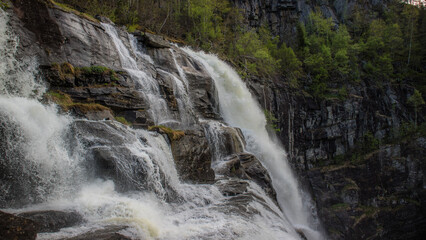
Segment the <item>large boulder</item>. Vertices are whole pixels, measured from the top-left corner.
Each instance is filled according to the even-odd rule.
[[[35,240],[37,235],[37,224],[31,220],[27,219],[0,211],[0,235],[2,239],[15,240]]]
[[[137,40],[139,40],[143,42],[147,47],[156,48],[170,48],[170,44],[164,37],[146,32],[139,32],[134,35],[139,39]]]
[[[258,184],[272,199],[276,199],[276,194],[274,188],[273,190],[272,181],[267,170],[263,167],[261,163],[254,155],[247,153],[239,153],[228,156],[225,160],[219,163],[216,169],[216,173],[226,176],[231,177],[235,177],[237,178],[251,180]]]
[[[58,232],[61,228],[70,227],[74,226],[82,222],[83,220],[82,216],[76,212],[72,211],[71,212],[47,210],[48,211],[38,211],[26,212],[18,214],[18,216],[34,221],[38,226],[38,232]]]
[[[179,139],[171,141],[171,147],[177,170],[182,180],[195,183],[205,183],[214,181],[215,177],[215,174],[211,167],[211,161],[212,155],[207,140],[203,131],[199,130],[187,130],[184,135]]]

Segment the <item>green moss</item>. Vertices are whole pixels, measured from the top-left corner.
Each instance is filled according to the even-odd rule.
[[[9,3],[3,0],[0,0],[0,8],[4,10],[11,8],[10,7]]]
[[[368,206],[362,205],[357,208],[357,209],[362,211],[365,215],[367,217],[372,217],[376,215],[376,213],[380,211],[380,208],[372,206]]]
[[[359,190],[359,188],[355,181],[349,178],[345,178],[345,181],[349,184],[345,185],[345,186],[342,191],[346,192],[345,191],[355,190]]]
[[[61,64],[55,63],[51,64],[51,69],[55,70],[58,74],[60,79],[63,80],[69,78],[79,77],[83,74],[84,75],[109,75],[111,81],[110,83],[106,83],[102,85],[95,85],[91,87],[99,87],[110,86],[110,85],[114,86],[118,86],[117,81],[118,83],[119,77],[118,79],[118,74],[113,70],[104,66],[96,66],[98,65],[87,67],[75,67],[71,64],[67,62]]]
[[[85,74],[104,75],[110,75],[112,81],[117,81],[119,80],[116,72],[108,67],[95,65],[93,66],[76,68],[76,73],[77,75],[81,74]]]
[[[90,21],[98,23],[99,21],[92,16],[86,13],[83,13],[78,11],[74,9],[70,6],[66,4],[62,3],[59,3],[53,0],[49,0],[52,5],[59,9],[60,9],[65,12],[72,13],[76,15],[84,18]]]
[[[111,112],[112,113],[111,109],[102,105],[95,103],[75,103],[68,94],[66,94],[60,91],[50,91],[46,93],[46,98],[54,102],[59,106],[65,111],[69,111],[71,109],[75,109],[85,114],[85,113],[99,111],[104,111],[106,110]]]
[[[59,77],[61,80],[65,80],[67,78],[73,78],[75,75],[75,69],[72,64],[71,64],[67,62],[61,64],[55,63],[54,62],[51,66],[52,69],[58,72]]]
[[[160,133],[164,133],[168,135],[169,139],[174,141],[178,140],[184,136],[185,135],[184,131],[178,130],[174,130],[168,127],[162,126],[163,125],[159,125],[157,126],[151,126],[147,129],[150,131],[156,131]]]
[[[124,117],[118,116],[114,118],[116,119],[115,120],[125,125],[126,125],[130,126],[131,124],[131,123],[127,121]]]
[[[336,211],[344,210],[348,210],[350,207],[350,205],[346,203],[337,203],[339,204],[335,204],[331,206],[330,205],[330,209]]]

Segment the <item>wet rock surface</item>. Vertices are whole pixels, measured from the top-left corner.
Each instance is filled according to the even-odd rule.
[[[272,182],[268,172],[262,165],[260,161],[253,155],[248,153],[240,153],[231,155],[221,163],[219,165],[217,168],[216,173],[220,174],[225,176],[251,180],[258,184],[272,199],[276,200],[276,195],[275,191],[272,186]]]
[[[182,180],[197,183],[209,183],[213,182],[215,178],[215,174],[211,167],[212,154],[206,138],[203,131],[199,130],[186,130],[184,136],[178,140],[172,140],[171,147],[177,170]]]
[[[37,224],[38,228],[38,232],[58,232],[61,228],[70,227],[74,226],[82,222],[83,220],[82,216],[76,212],[71,212],[47,210],[48,211],[40,211],[26,212],[18,214],[19,217],[21,217],[32,220]]]
[[[119,232],[126,229],[128,227],[124,226],[108,226],[103,229],[92,231],[70,238],[65,238],[62,240],[90,240],[94,239],[101,240],[131,240],[132,238],[126,236]]]

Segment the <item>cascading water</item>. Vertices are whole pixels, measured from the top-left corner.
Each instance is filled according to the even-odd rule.
[[[0,146],[1,160],[0,165],[2,169],[6,169],[1,178],[0,195],[0,206],[10,206],[46,200],[53,196],[65,196],[71,192],[71,188],[63,187],[62,183],[75,181],[67,177],[74,175],[74,180],[79,178],[81,171],[77,166],[78,151],[72,153],[68,152],[69,147],[64,139],[71,119],[66,116],[58,116],[55,107],[42,105],[37,99],[44,91],[44,87],[36,76],[36,69],[37,63],[35,58],[16,59],[15,56],[19,41],[7,24],[8,19],[5,13],[0,10],[0,124]],[[33,182],[38,182],[36,187],[31,186]]]
[[[174,163],[170,146],[162,135],[142,130],[135,130],[113,121],[89,121],[58,114],[54,106],[41,104],[37,99],[42,93],[43,86],[37,82],[35,67],[38,63],[15,58],[6,44],[0,44],[0,135],[1,170],[7,172],[0,185],[1,197],[0,206],[10,212],[17,213],[38,210],[73,210],[82,215],[85,221],[77,226],[62,229],[57,233],[38,233],[38,239],[60,239],[72,237],[86,232],[111,226],[124,226],[120,233],[134,239],[300,239],[298,234],[281,211],[257,184],[251,181],[222,178],[213,184],[185,184],[180,181]],[[140,87],[147,97],[153,117],[159,123],[170,119],[160,96],[157,92],[158,85],[152,77],[139,69],[136,62],[111,25],[102,24],[118,49],[123,67],[140,83]],[[0,12],[0,34],[0,43],[9,43],[17,40],[7,25],[8,18],[4,12]],[[179,73],[181,79],[176,79],[177,94],[188,99],[188,88],[183,73]],[[245,185],[244,191],[238,196],[227,196],[222,189]],[[256,142],[257,133],[266,142],[269,138],[261,131],[247,134],[248,140]],[[242,89],[234,92],[239,96],[247,96]],[[249,130],[250,124],[240,126]],[[224,111],[225,120],[231,119]],[[238,120],[229,123],[238,125]],[[113,171],[104,166],[113,166]],[[20,187],[11,187],[18,182]],[[189,103],[186,107],[193,112]],[[256,144],[249,143],[249,147]]]
[[[213,78],[218,91],[221,113],[226,122],[230,125],[241,128],[245,136],[247,143],[247,150],[253,153],[260,159],[272,176],[274,189],[277,191],[277,199],[281,207],[292,224],[297,228],[301,229],[309,239],[321,239],[321,234],[310,229],[312,222],[310,219],[312,218],[301,197],[302,193],[287,161],[286,154],[282,147],[271,139],[266,129],[266,119],[261,109],[237,73],[229,66],[215,56],[206,54],[202,52],[195,52],[187,48],[183,48],[185,52],[202,63]]]
[[[135,59],[131,56],[129,51],[122,41],[118,35],[117,31],[111,24],[101,23],[110,37],[114,43],[119,54],[120,59],[123,69],[125,69],[138,84],[138,88],[144,95],[146,100],[149,105],[149,112],[155,123],[159,124],[167,122],[174,120],[173,119],[168,109],[166,101],[161,97],[160,90],[157,82],[154,78],[138,68],[138,65]],[[144,56],[141,52],[140,56]]]

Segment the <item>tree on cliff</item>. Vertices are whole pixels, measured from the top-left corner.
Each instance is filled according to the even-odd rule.
[[[411,105],[414,109],[415,113],[415,126],[417,126],[417,114],[420,107],[425,104],[425,102],[420,92],[416,89],[415,88],[413,95],[408,99],[407,103]]]

